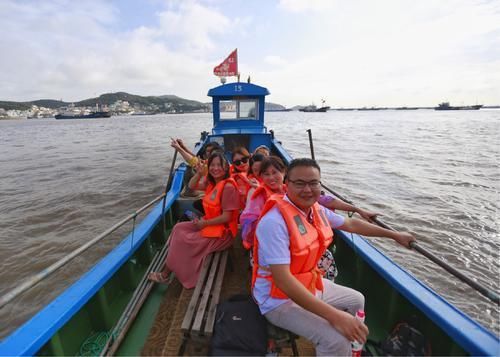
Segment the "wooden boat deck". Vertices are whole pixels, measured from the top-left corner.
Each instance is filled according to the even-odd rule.
[[[194,289],[187,290],[183,288],[176,278],[168,287],[152,328],[141,352],[142,356],[177,356],[182,342],[181,324],[190,300]],[[222,301],[236,294],[248,294],[250,288],[251,276],[247,253],[241,244],[241,239],[237,237],[233,246],[230,251],[230,256],[233,262],[233,271],[228,267],[225,274],[223,286],[220,299]],[[208,354],[209,345],[200,347],[188,342],[185,355],[194,356],[203,356]],[[297,342],[300,355],[306,355],[310,356],[315,354],[313,345],[306,340],[301,338]],[[282,349],[281,355],[292,355],[291,349]]]

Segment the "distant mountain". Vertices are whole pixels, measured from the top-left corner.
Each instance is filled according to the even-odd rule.
[[[74,102],[75,106],[82,107],[95,107],[96,104],[108,106],[120,100],[128,102],[131,107],[137,106],[142,107],[155,107],[160,112],[166,111],[166,109],[180,111],[191,111],[204,110],[208,107],[203,103],[197,101],[185,99],[174,95],[150,96],[145,96],[135,95],[124,92],[118,92],[116,93],[109,93],[103,94],[96,98],[90,98],[78,102]],[[71,103],[55,100],[43,99],[27,102],[0,101],[0,108],[7,110],[15,109],[20,110],[25,110],[30,109],[32,105],[54,109],[69,105]]]
[[[282,105],[274,103],[268,102],[266,102],[265,105],[265,111],[272,111],[285,110],[286,108]]]

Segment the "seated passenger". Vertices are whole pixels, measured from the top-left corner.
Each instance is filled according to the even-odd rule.
[[[322,207],[317,202],[321,192],[321,181],[320,166],[312,159],[296,159],[290,164],[287,177],[287,194],[283,197],[275,195],[268,199],[256,229],[256,239],[254,243],[254,263],[252,282],[252,291],[262,313],[271,323],[308,339],[315,345],[317,355],[351,355],[351,341],[367,342],[368,328],[353,316],[360,309],[364,309],[364,298],[362,294],[354,290],[321,278],[317,268],[318,259],[331,243],[333,239],[332,227],[369,236],[378,236],[390,238],[407,247],[415,238],[410,234],[391,231],[361,220],[345,218]]]
[[[200,150],[200,154],[201,155],[197,156],[188,149],[185,145],[182,139],[175,139],[171,138],[171,146],[177,150],[181,155],[186,162],[190,167],[195,168],[199,161],[206,163],[206,161],[212,152],[217,149],[222,149],[217,142],[210,142],[206,144],[202,150]]]
[[[270,154],[270,149],[265,145],[260,145],[254,150],[253,155],[257,154],[261,154],[265,156],[269,156]]]
[[[187,289],[193,288],[196,284],[205,257],[210,253],[226,249],[232,244],[237,232],[237,222],[239,211],[239,199],[237,187],[233,179],[229,178],[229,165],[221,151],[216,151],[208,158],[208,174],[204,180],[201,175],[201,164],[189,183],[190,189],[205,189],[205,194],[203,201],[203,207],[206,215],[202,218],[191,221],[177,223],[174,227],[170,236],[168,253],[162,271],[151,273],[148,278],[153,281],[162,283],[166,281],[170,272],[174,272],[181,284]]]
[[[249,164],[250,154],[244,147],[238,147],[233,150],[232,155],[232,168],[233,168],[231,176],[235,181],[237,185],[240,196],[240,209],[243,209],[245,207],[248,190],[252,187],[257,186],[257,182],[252,182],[248,179],[247,174],[249,168]]]
[[[249,180],[254,182],[254,183],[258,184],[262,183],[261,177],[260,176],[260,172],[261,164],[265,157],[264,155],[260,154],[253,154],[249,161],[249,168],[247,176]]]
[[[252,195],[248,198],[246,206],[240,216],[240,222],[242,226],[241,236],[243,245],[246,249],[250,249],[253,245],[255,234],[255,229],[258,219],[267,200],[272,194],[279,194],[283,195],[286,191],[286,187],[284,185],[284,178],[286,174],[286,167],[280,158],[273,156],[269,156],[262,161],[261,168],[261,174],[262,184],[253,191]]]

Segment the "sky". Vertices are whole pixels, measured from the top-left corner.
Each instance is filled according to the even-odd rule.
[[[252,83],[267,87],[271,93],[266,100],[287,106],[317,104],[323,99],[332,107],[411,106],[433,106],[447,100],[453,105],[483,104],[500,105],[500,1],[472,0],[221,0],[176,1],[156,0],[124,0],[46,1],[0,0],[0,100],[25,101],[40,99],[61,99],[68,102],[81,100],[105,93],[122,91],[140,95],[174,95],[208,103],[207,90],[220,84],[212,69],[237,47],[241,81],[251,77]]]

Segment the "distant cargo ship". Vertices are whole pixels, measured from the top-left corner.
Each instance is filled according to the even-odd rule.
[[[437,107],[433,108],[436,110],[479,110],[483,105],[462,106],[452,106],[448,103],[450,102],[442,102],[444,103],[440,103]]]
[[[318,108],[313,104],[299,109],[299,111],[304,112],[327,112],[330,108],[329,106],[325,106],[325,100],[322,100],[322,107]]]
[[[98,104],[96,104],[95,111],[89,112],[91,111],[76,108],[74,104],[71,104],[67,107],[60,108],[59,114],[53,116],[57,119],[84,119],[103,118],[107,118],[111,117],[111,113],[108,111],[104,111],[100,108]]]
[[[92,112],[88,114],[59,114],[55,115],[55,119],[82,119],[103,118],[107,118],[111,117],[111,113],[107,111],[100,111],[96,112]]]

